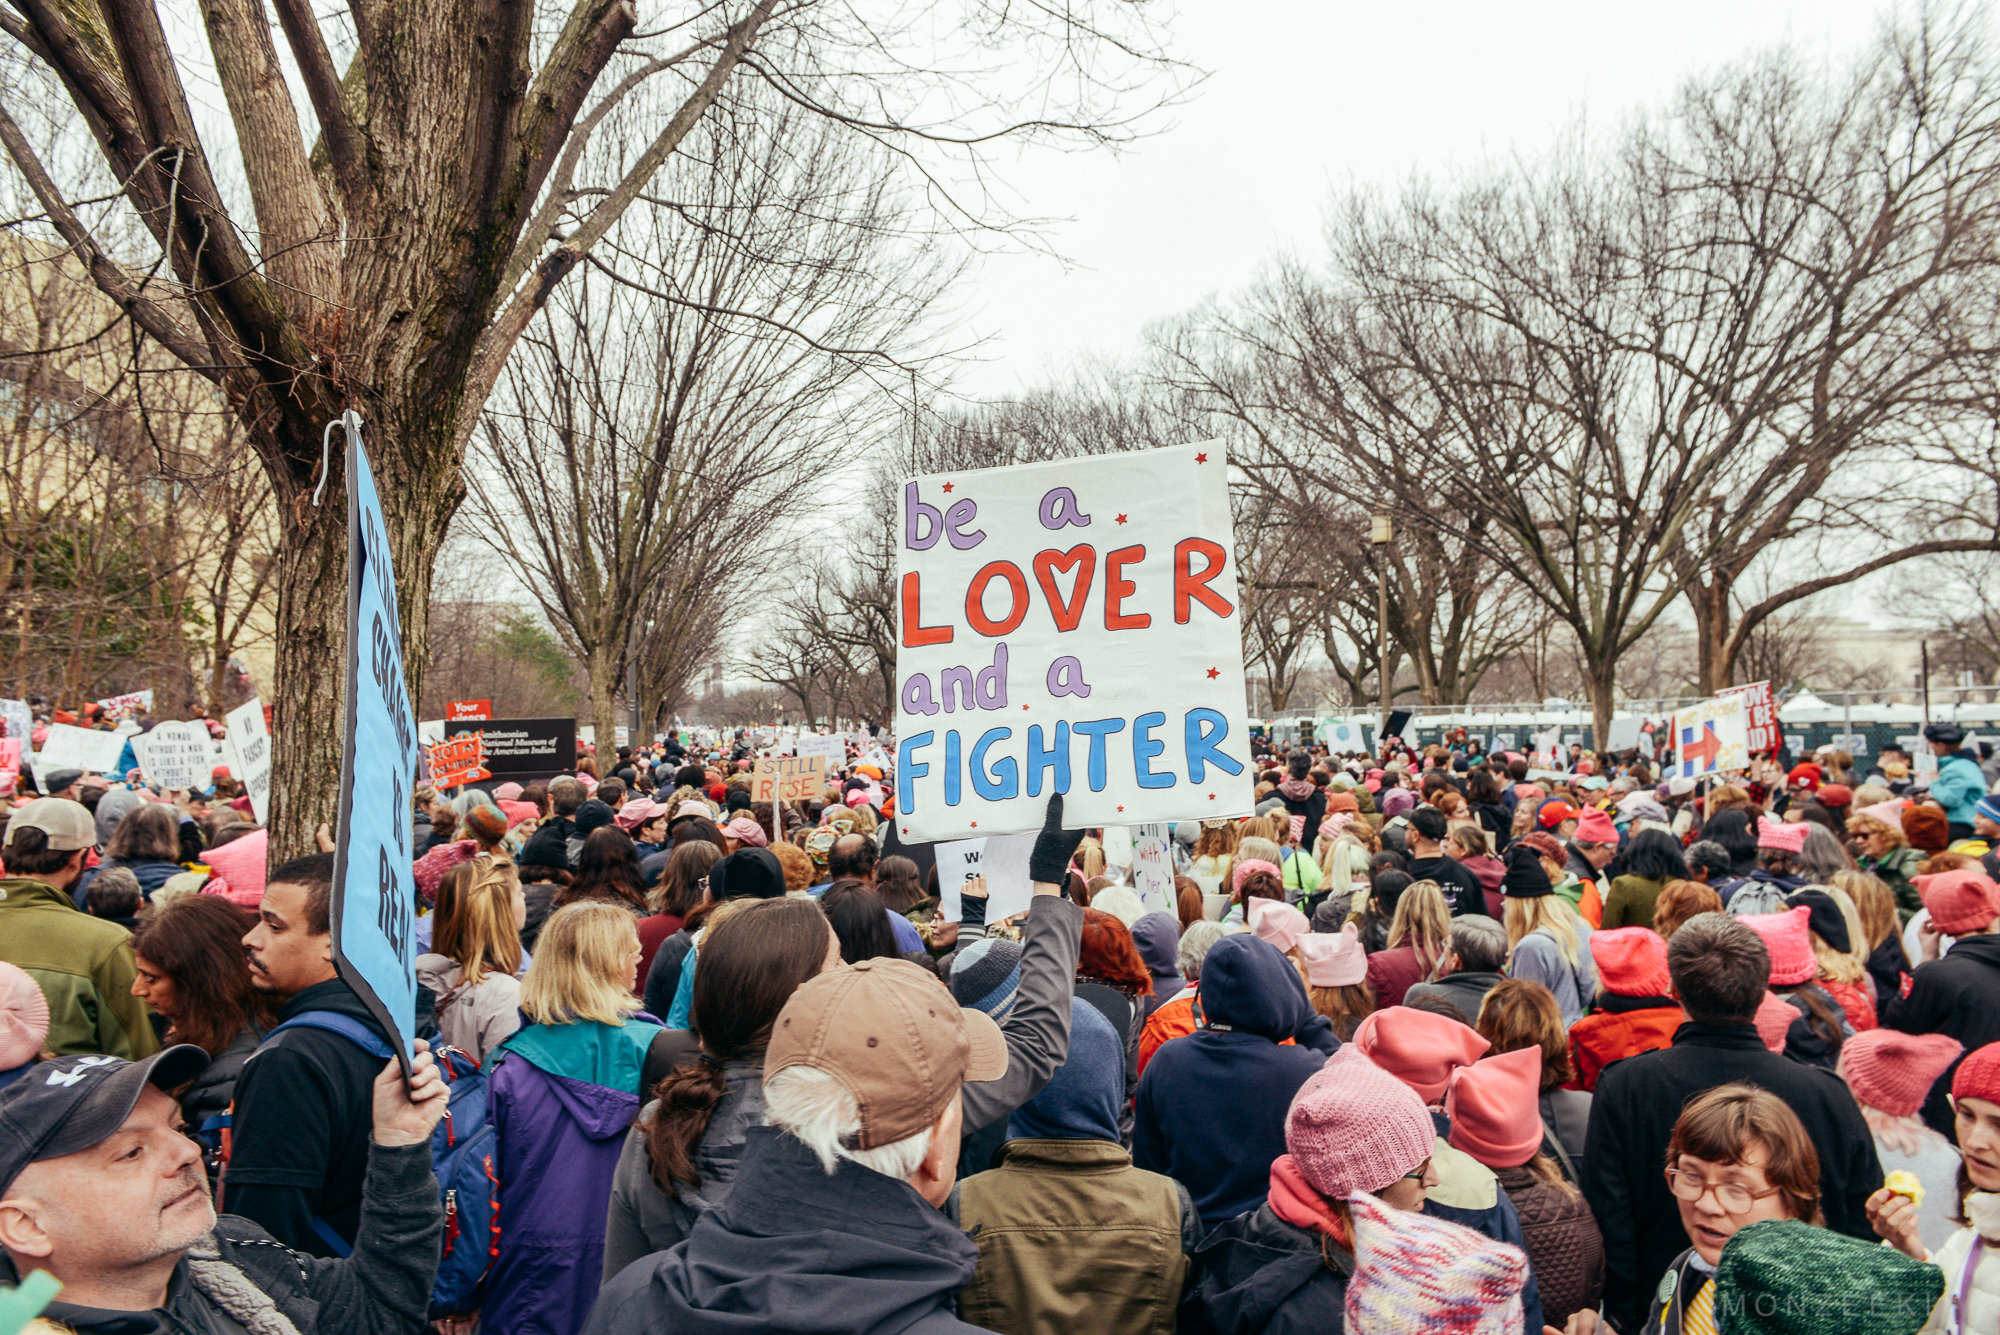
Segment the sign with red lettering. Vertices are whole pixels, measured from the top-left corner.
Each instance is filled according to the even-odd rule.
[[[1743,698],[1748,728],[1748,750],[1753,755],[1768,753],[1781,743],[1775,703],[1770,683],[1764,681],[1748,685],[1724,688],[1718,691],[1718,697],[1736,696]]]
[[[818,801],[824,794],[824,759],[820,754],[800,757],[771,757],[754,760],[751,795],[753,804],[762,807],[775,801]]]
[[[1110,826],[1249,813],[1254,807],[1226,458],[1219,443],[916,478],[903,485],[898,518],[898,694],[895,781],[898,832],[909,840],[952,840],[1039,829],[1049,793],[1064,792],[1069,826]]]
[[[485,767],[484,733],[480,731],[455,734],[427,747],[433,785],[441,790],[492,777]]]
[[[492,719],[492,707],[490,699],[447,702],[447,721],[488,720]]]

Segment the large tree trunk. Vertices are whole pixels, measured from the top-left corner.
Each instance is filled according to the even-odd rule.
[[[1703,696],[1711,696],[1731,684],[1738,639],[1732,635],[1730,608],[1731,580],[1717,573],[1706,580],[1698,579],[1689,582],[1686,593],[1694,616],[1698,663],[1698,689]]]

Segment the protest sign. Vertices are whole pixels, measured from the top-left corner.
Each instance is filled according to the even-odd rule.
[[[16,785],[21,765],[25,742],[19,738],[8,737],[0,740],[0,794],[12,794]]]
[[[1331,754],[1337,756],[1345,753],[1369,751],[1367,730],[1374,726],[1374,720],[1353,717],[1322,719],[1316,730],[1317,735]]]
[[[415,1034],[414,905],[411,786],[417,763],[415,718],[407,690],[395,587],[382,511],[362,439],[360,418],[352,410],[345,414],[348,566],[344,731],[330,918],[334,961],[339,972],[390,1036],[407,1073]]]
[[[1119,869],[1130,868],[1133,849],[1133,832],[1127,825],[1104,826],[1099,840],[1107,869]]]
[[[32,714],[26,702],[21,700],[0,699],[0,736],[15,738],[25,741],[31,739],[33,726]]]
[[[961,888],[972,876],[984,876],[989,897],[985,920],[990,925],[1029,909],[1033,886],[1029,879],[1028,862],[1037,835],[1019,834],[941,843],[935,847],[940,907],[945,922],[957,922],[962,918]]]
[[[1604,749],[1612,753],[1637,748],[1640,742],[1641,719],[1637,715],[1615,717],[1611,720]]]
[[[457,787],[493,776],[484,765],[484,732],[476,730],[449,736],[443,741],[430,745],[427,749],[432,784],[439,789]]]
[[[1174,865],[1171,846],[1171,826],[1165,823],[1147,823],[1133,828],[1132,883],[1148,912],[1176,913],[1177,897],[1174,887]]]
[[[898,833],[908,839],[946,839],[1040,828],[1050,792],[1066,793],[1065,819],[1074,827],[1245,813],[1253,810],[1237,590],[1224,450],[1208,444],[918,478],[903,485],[899,517],[897,783]]]
[[[824,787],[824,758],[819,756],[804,757],[772,757],[755,760],[752,772],[751,796],[753,804],[760,806],[774,802],[815,801],[821,797]]]
[[[1699,777],[1747,769],[1749,758],[1747,718],[1744,697],[1737,694],[1715,697],[1679,711],[1674,716],[1674,735],[1677,751],[1677,774],[1683,777]]]
[[[35,761],[37,775],[63,768],[74,768],[119,778],[124,776],[113,774],[126,742],[117,734],[52,722]]]
[[[838,735],[803,734],[798,738],[797,755],[802,758],[816,755],[822,758],[826,772],[831,773],[840,769],[845,759],[845,741]]]
[[[1513,732],[1495,732],[1490,739],[1490,752],[1498,753],[1513,750],[1517,744],[1517,734]]]
[[[133,738],[134,753],[147,782],[172,790],[205,788],[209,785],[215,761],[212,741],[205,727],[197,723],[176,721],[159,724],[150,731]]]
[[[628,725],[616,725],[614,729],[614,746],[630,746],[630,731]]]
[[[1841,734],[1831,738],[1829,745],[1837,750],[1843,750],[1856,757],[1869,755],[1868,734]]]
[[[492,706],[490,698],[475,700],[453,701],[447,703],[447,719],[454,721],[481,721],[490,720],[492,716]]]
[[[1723,688],[1717,692],[1719,697],[1739,697],[1745,703],[1748,751],[1752,754],[1765,754],[1780,746],[1780,739],[1776,708],[1770,683],[1764,681],[1742,686]]]
[[[576,724],[573,718],[497,719],[483,723],[446,721],[446,737],[477,731],[483,735],[483,766],[496,782],[518,782],[524,785],[573,772],[576,761]]]
[[[148,689],[115,696],[93,702],[103,710],[107,717],[116,720],[152,711],[155,691]]]
[[[253,814],[259,825],[268,820],[272,762],[271,743],[260,701],[254,698],[226,714],[227,735],[234,753],[233,774],[244,786],[252,804]]]

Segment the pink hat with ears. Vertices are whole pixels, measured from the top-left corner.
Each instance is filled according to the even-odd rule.
[[[1893,799],[1852,811],[1849,816],[1868,816],[1880,821],[1901,833],[1904,802],[1899,799]]]
[[[221,893],[233,903],[254,910],[260,905],[265,892],[268,852],[268,830],[259,829],[204,852],[203,861],[224,885],[222,890],[204,890],[210,893]]]
[[[1754,1024],[1764,1045],[1773,1053],[1782,1054],[1787,1046],[1789,1027],[1801,1015],[1798,1010],[1771,991],[1767,990],[1754,1017]]]
[[[1346,987],[1364,982],[1367,973],[1366,954],[1359,941],[1356,925],[1348,922],[1338,934],[1310,932],[1298,938],[1297,946],[1306,966],[1309,984],[1316,987]]]
[[[1438,1102],[1447,1090],[1451,1070],[1474,1062],[1491,1046],[1489,1041],[1470,1027],[1448,1017],[1431,1012],[1399,1006],[1377,1010],[1364,1019],[1354,1032],[1353,1045],[1378,1066],[1410,1085],[1427,1104]]]
[[[1490,1056],[1451,1071],[1445,1107],[1452,1125],[1448,1143],[1491,1168],[1514,1168],[1531,1160],[1542,1144],[1543,1128],[1538,1104],[1543,1052],[1539,1045],[1531,1044],[1523,1048]]]
[[[1766,816],[1759,816],[1757,826],[1757,846],[1761,849],[1768,849],[1796,854],[1802,851],[1811,827],[1807,822],[1782,823],[1774,821]]]
[[[1232,875],[1232,890],[1241,890],[1243,883],[1252,872],[1265,871],[1282,881],[1282,872],[1277,865],[1266,859],[1246,859],[1237,864]]]
[[[1258,898],[1251,901],[1249,912],[1249,923],[1255,935],[1269,942],[1283,952],[1287,952],[1309,933],[1310,922],[1299,909],[1280,901]]]
[[[1806,905],[1800,905],[1778,913],[1742,916],[1739,921],[1757,932],[1763,940],[1770,958],[1770,983],[1771,987],[1794,986],[1811,981],[1818,970],[1818,962],[1811,947],[1809,919],[1811,911]]]

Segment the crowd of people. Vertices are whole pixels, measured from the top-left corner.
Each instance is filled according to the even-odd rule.
[[[444,1335],[681,1335],[685,1332],[1409,1332],[2000,1331],[2000,805],[1990,773],[1948,722],[1925,730],[1935,769],[1888,753],[1866,768],[1841,751],[1719,783],[1658,776],[1641,756],[1573,754],[1557,768],[1454,739],[1363,756],[1256,743],[1256,811],[1172,826],[1173,894],[1142,886],[1116,838],[1066,825],[1057,795],[1030,858],[1027,910],[989,920],[992,886],[967,881],[948,922],[933,849],[898,837],[894,769],[853,744],[817,802],[753,802],[749,737],[590,752],[548,781],[414,795],[418,1051],[412,1068],[334,961],[330,851],[278,861],[226,770],[207,792],[162,792],[142,774],[53,773],[23,784],[0,840],[0,1239],[13,1280],[44,1269],[63,1284],[45,1320],[100,1335],[385,1335],[433,1324]]]

